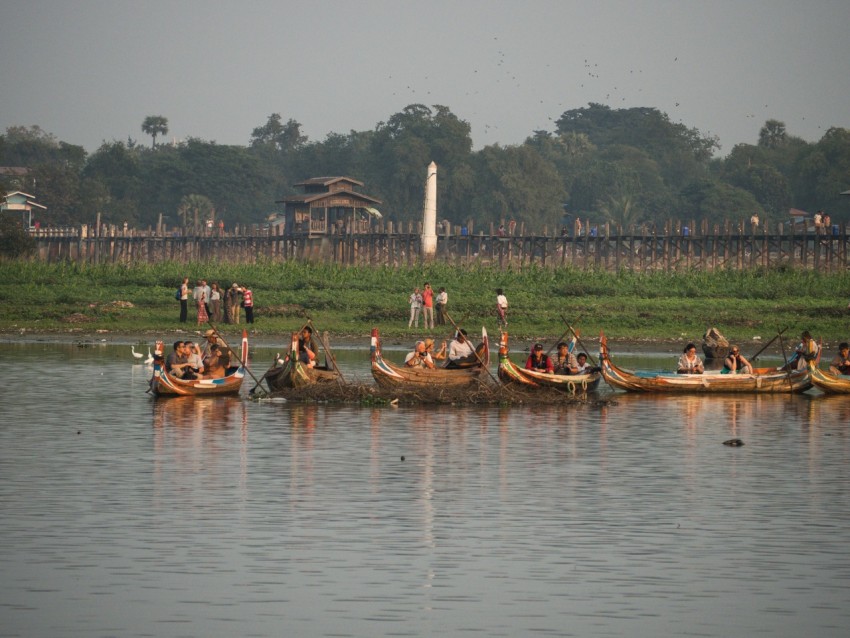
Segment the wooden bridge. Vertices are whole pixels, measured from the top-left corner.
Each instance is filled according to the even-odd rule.
[[[583,269],[658,271],[770,268],[782,265],[834,273],[848,268],[848,234],[844,225],[817,230],[797,228],[792,224],[746,229],[744,223],[718,225],[669,223],[662,226],[648,225],[623,229],[609,225],[589,226],[591,233],[579,235],[529,234],[521,223],[511,234],[489,228],[489,232],[471,232],[473,226],[454,227],[444,224],[438,235],[436,260],[461,266],[475,264],[520,267],[571,267]],[[87,227],[41,230],[35,236],[37,247],[34,259],[50,262],[69,261],[84,263],[134,263],[216,261],[232,263],[275,262],[297,260],[356,265],[414,265],[423,261],[420,249],[420,225],[415,223],[397,225],[387,222],[366,232],[339,232],[322,236],[284,235],[279,228],[243,227],[227,233],[216,231],[198,235],[134,230],[112,227],[94,233]]]

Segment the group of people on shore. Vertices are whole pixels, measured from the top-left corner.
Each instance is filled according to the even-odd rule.
[[[439,288],[439,292],[435,295],[430,284],[426,281],[422,289],[415,287],[408,301],[410,308],[409,328],[413,327],[418,328],[420,316],[422,315],[425,329],[434,329],[435,325],[446,325],[446,309],[448,302],[448,294],[444,287]]]
[[[797,346],[793,355],[783,367],[788,371],[805,369],[809,362],[817,358],[819,351],[819,347],[808,331],[802,331],[801,340]],[[739,346],[731,345],[727,355],[724,359],[721,374],[754,374],[754,368],[750,361],[741,354]],[[705,372],[704,363],[697,353],[696,345],[691,342],[686,345],[677,363],[677,374],[701,374]],[[829,369],[836,374],[850,374],[850,345],[842,342],[839,346],[839,353],[833,360]]]
[[[436,325],[446,325],[447,316],[448,294],[444,287],[439,287],[439,292],[435,295],[429,282],[425,282],[423,288],[415,287],[408,300],[410,311],[408,328],[418,328],[420,316],[424,317],[424,329],[434,329]],[[507,326],[507,316],[508,302],[503,290],[500,288],[496,290],[496,313],[500,328],[504,330]]]
[[[248,286],[239,286],[235,281],[227,290],[222,290],[217,282],[208,285],[206,279],[198,279],[194,287],[190,288],[189,277],[184,277],[177,291],[176,296],[180,303],[180,323],[186,323],[188,319],[189,300],[191,299],[196,309],[198,326],[211,322],[224,322],[230,324],[239,324],[242,308],[245,312],[245,323],[254,324],[253,310],[254,306],[253,293]]]

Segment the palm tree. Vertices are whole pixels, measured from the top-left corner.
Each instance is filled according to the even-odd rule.
[[[144,133],[152,136],[152,148],[155,147],[156,139],[158,135],[165,135],[168,131],[168,119],[162,116],[147,116],[141,125],[141,129]]]
[[[203,195],[195,194],[191,194],[183,197],[178,208],[178,215],[182,221],[183,227],[187,229],[191,227],[195,232],[199,231],[204,221],[208,219],[215,220],[215,208],[211,200]]]
[[[785,123],[774,119],[766,120],[765,124],[761,129],[759,133],[759,139],[758,146],[765,148],[775,149],[785,144],[787,140],[787,133]]]

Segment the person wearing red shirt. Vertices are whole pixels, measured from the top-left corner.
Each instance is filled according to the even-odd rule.
[[[525,364],[525,369],[554,374],[554,366],[550,357],[544,353],[542,344],[536,343]]]

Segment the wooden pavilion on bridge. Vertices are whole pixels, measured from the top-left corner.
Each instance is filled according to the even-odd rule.
[[[284,234],[312,237],[336,234],[360,234],[369,232],[372,219],[382,217],[376,206],[383,202],[360,191],[364,183],[349,177],[337,176],[335,177],[315,177],[293,185],[304,189],[303,194],[286,197],[275,202],[284,204]]]

